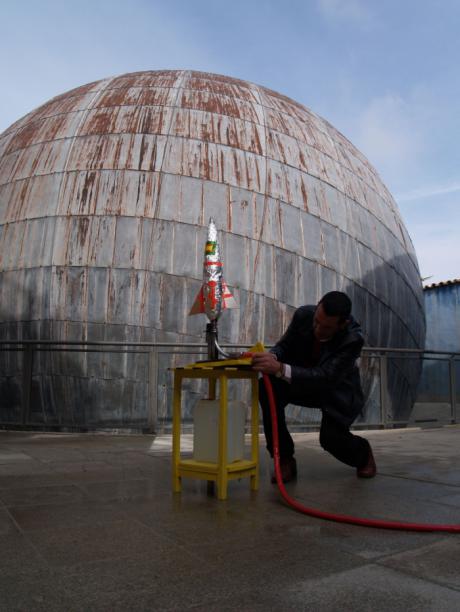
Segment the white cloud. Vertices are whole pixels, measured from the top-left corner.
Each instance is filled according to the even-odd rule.
[[[317,0],[317,4],[320,12],[327,20],[352,22],[363,27],[369,26],[373,21],[373,16],[369,4],[361,0]]]
[[[432,277],[426,282],[429,284],[460,278],[460,247],[458,239],[458,233],[446,224],[446,225],[441,233],[436,232],[432,234],[431,227],[419,228],[413,228],[412,237],[416,251],[422,277]]]
[[[460,191],[460,181],[453,181],[443,184],[427,186],[396,195],[395,198],[398,202],[408,202],[436,196],[452,194]]]
[[[360,149],[370,160],[379,172],[390,177],[398,173],[406,167],[412,165],[417,155],[423,148],[423,143],[418,131],[414,116],[414,108],[412,104],[405,101],[399,94],[389,94],[373,99],[357,119],[355,139],[356,143]]]

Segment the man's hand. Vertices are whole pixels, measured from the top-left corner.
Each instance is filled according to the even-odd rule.
[[[252,366],[254,370],[259,371],[266,374],[274,375],[281,371],[281,363],[277,361],[277,360],[274,354],[269,352],[262,353],[253,353],[252,358]]]

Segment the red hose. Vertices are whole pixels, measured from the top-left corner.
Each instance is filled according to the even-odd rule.
[[[366,519],[320,511],[303,505],[290,497],[285,488],[281,477],[279,447],[278,428],[276,408],[276,404],[270,379],[267,374],[263,374],[263,378],[268,397],[270,409],[272,426],[274,458],[276,481],[281,494],[283,498],[289,506],[300,512],[314,517],[337,522],[346,523],[368,527],[387,529],[424,532],[443,532],[460,533],[460,525],[450,525],[428,524]]]

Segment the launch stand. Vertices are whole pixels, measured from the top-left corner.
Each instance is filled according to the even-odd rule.
[[[193,478],[217,482],[217,498],[223,500],[227,498],[227,488],[228,480],[249,477],[251,490],[258,490],[258,465],[259,445],[258,436],[259,432],[258,409],[258,383],[257,372],[247,367],[206,367],[194,365],[174,369],[173,420],[173,492],[181,492],[181,477]],[[181,414],[182,380],[195,378],[207,379],[209,388],[209,399],[215,399],[217,383],[219,394],[218,458],[217,463],[213,463],[188,459],[181,459],[181,448],[180,444],[181,428]],[[251,459],[243,459],[227,463],[227,456],[228,390],[228,381],[236,379],[251,379]]]

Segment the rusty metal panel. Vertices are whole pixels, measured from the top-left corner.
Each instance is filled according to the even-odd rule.
[[[59,139],[75,134],[76,130],[82,119],[84,112],[81,111],[64,114],[60,114],[52,117],[38,119],[32,122],[28,122],[26,126],[16,132],[15,137],[7,148],[5,152],[10,153],[18,149],[24,149],[32,145]]]
[[[323,244],[321,236],[321,228],[320,219],[305,212],[301,211],[300,216],[303,241],[303,256],[314,261],[319,262],[324,261],[324,257]]]
[[[251,241],[250,263],[250,273],[249,290],[258,294],[263,295],[269,298],[275,299],[275,279],[274,248],[271,246],[259,241]]]
[[[291,301],[297,303],[297,293],[298,289],[296,269],[298,259],[296,258],[294,254],[282,249],[276,249],[274,259],[275,267],[275,295],[277,300],[288,305]]]
[[[161,106],[121,106],[119,107],[106,107],[88,111],[85,115],[84,121],[78,129],[78,135],[81,136],[97,134],[167,134],[173,111],[172,108]]]
[[[169,174],[163,173],[161,180],[161,187],[159,195],[157,212],[156,216],[161,219],[167,220],[171,221],[175,219],[182,220],[181,215],[182,206],[181,195],[183,193],[182,184],[185,178],[177,174]],[[202,190],[203,186],[202,182],[192,178],[187,180],[199,186],[199,192],[193,191],[194,198],[190,201],[191,207],[186,210],[186,216],[196,214],[197,209],[201,209],[202,195]],[[191,193],[189,197],[191,200]]]
[[[0,134],[0,161],[5,153],[5,152],[8,148],[10,142],[14,137],[15,132],[11,130],[8,130]]]
[[[102,324],[106,322],[107,316],[109,277],[109,271],[107,268],[91,267],[88,271],[88,319],[94,323],[100,323]]]
[[[265,162],[262,157],[236,149],[212,143],[169,137],[162,169],[163,171],[192,177],[207,181],[227,184],[261,192],[264,187],[265,177]]]
[[[194,226],[186,224],[176,223],[174,227],[174,234],[172,247],[173,253],[173,274],[180,276],[185,276],[186,278],[195,277],[199,278],[202,276],[198,272],[202,266],[202,245],[197,245],[197,235]]]
[[[61,174],[52,173],[40,176],[33,177],[24,180],[28,183],[22,183],[19,195],[20,200],[17,207],[11,211],[13,217],[16,211],[16,217],[21,217],[30,219],[42,217],[52,217],[56,215],[61,179]],[[26,193],[23,189],[27,189]]]
[[[138,268],[140,228],[140,218],[119,217],[117,218],[113,261],[113,265],[118,268]]]
[[[34,110],[23,119],[16,123],[10,129],[14,128],[16,133],[21,129],[23,129],[30,123],[51,117],[75,113],[86,109],[94,97],[94,93],[88,93],[90,94],[69,96],[56,98]]]
[[[224,254],[232,253],[232,257],[227,257],[225,267],[226,278],[231,279],[229,284],[241,288],[248,289],[249,285],[249,244],[247,239],[227,232],[223,237],[222,244],[222,250]]]
[[[77,138],[77,146],[72,147],[66,166],[67,171],[77,170],[116,169],[144,170],[148,171],[159,170],[161,166],[166,139],[160,136],[137,134],[122,134],[118,135],[100,135]]]
[[[361,273],[359,262],[358,251],[356,248],[356,244],[350,235],[345,232],[342,232],[341,241],[341,252],[342,264],[346,277],[358,283]]]
[[[39,266],[47,266],[51,265],[53,239],[55,222],[53,218],[41,218],[27,221],[25,225],[24,236],[21,246],[21,250],[18,256],[17,265],[22,268],[35,268]]]
[[[83,216],[77,216],[79,217],[67,218],[65,220],[66,229],[65,227],[66,250],[64,256],[65,264],[69,266],[80,266],[88,264],[89,255],[91,228],[93,221],[93,217]]]
[[[103,91],[102,90],[98,96],[94,98],[88,106],[88,108],[95,109],[103,107],[118,107],[122,105],[132,106],[137,105],[143,89],[139,87],[130,87],[116,88],[112,89],[110,86]]]
[[[18,268],[18,260],[20,256],[26,225],[26,221],[20,222],[3,226],[2,241],[0,252],[0,261],[2,270],[10,270]]]
[[[303,247],[301,221],[301,212],[299,209],[287,204],[281,203],[280,206],[280,217],[282,240],[282,247],[287,250],[298,255],[303,255]]]
[[[261,155],[265,154],[265,129],[263,125],[229,116],[198,110],[180,108],[175,112],[171,126],[170,134],[177,136],[222,144]]]
[[[33,145],[16,153],[11,154],[12,157],[17,154],[16,162],[12,168],[9,180],[16,180],[30,176],[37,176],[43,174],[49,174],[55,172],[62,172],[65,166],[66,159],[71,145],[72,140],[69,138],[58,141]]]
[[[152,241],[149,256],[149,262],[147,268],[154,271],[168,274],[172,274],[173,267],[172,252],[170,246],[173,242],[173,224],[161,220],[156,220],[153,225]]]
[[[162,194],[163,202],[169,199],[174,209],[176,200],[179,203],[178,220],[184,223],[188,223],[196,226],[204,225],[203,216],[204,190],[204,182],[193,178],[174,175],[163,175]],[[167,216],[167,211],[165,207],[161,211],[161,217]],[[166,194],[168,192],[171,194],[169,198]]]
[[[229,187],[225,184],[207,181],[203,183],[203,191],[202,200],[203,204],[202,219],[208,219],[212,216],[219,227],[223,230],[228,230],[229,226],[229,217],[230,213],[229,198]]]
[[[89,243],[88,261],[89,265],[100,267],[109,266],[113,263],[113,256],[115,239],[116,223],[116,217],[95,217],[92,222],[90,244]]]
[[[247,190],[234,187],[229,187],[228,195],[229,205],[228,203],[227,229],[232,232],[249,238],[253,237],[257,239],[261,234],[264,217],[265,199],[263,195]],[[206,211],[205,218],[208,216]]]
[[[160,328],[162,323],[162,316],[161,301],[162,289],[164,281],[164,276],[155,272],[147,272],[146,277],[145,284],[143,317],[142,322],[144,329],[149,329],[154,330]]]
[[[113,171],[93,170],[91,171],[83,171],[69,172],[63,177],[60,194],[58,214],[66,215],[68,214],[79,215],[83,214],[144,216],[153,217],[155,212],[157,194],[159,187],[159,173],[127,170]]]
[[[233,82],[229,82],[223,79],[218,79],[214,78],[214,75],[210,75],[210,78],[201,78],[193,77],[189,78],[187,85],[191,90],[205,91],[209,91],[215,94],[223,95],[242,100],[255,103],[260,103],[260,99],[256,88],[252,88],[250,84],[247,84],[242,81],[238,83]]]
[[[110,89],[136,87],[148,88],[155,87],[176,87],[186,73],[185,71],[176,71],[165,70],[149,73],[148,72],[134,73],[112,78],[106,88]]]
[[[261,234],[261,240],[276,247],[281,247],[282,241],[281,235],[280,212],[280,201],[266,196],[264,200],[264,206],[262,227]]]
[[[346,275],[347,271],[343,269],[342,251],[342,247],[340,239],[340,233],[338,229],[328,223],[321,221],[320,225],[321,229],[321,236],[324,253],[324,259],[326,266],[334,270],[343,275]]]
[[[9,184],[12,178],[14,168],[20,156],[21,152],[19,150],[7,155],[3,154],[0,160],[0,185],[5,185]],[[2,204],[2,208],[6,206],[7,202],[3,201]]]
[[[213,93],[208,91],[183,89],[180,101],[180,107],[185,108],[206,111],[217,114],[237,118],[262,125],[264,125],[264,110],[261,105],[244,101],[227,96]]]

